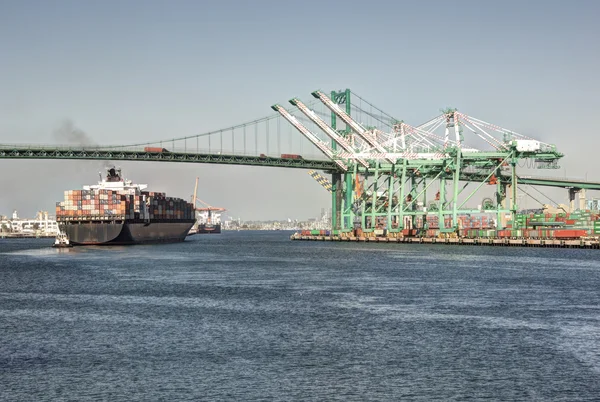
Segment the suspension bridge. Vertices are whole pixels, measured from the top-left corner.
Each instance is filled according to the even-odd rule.
[[[576,209],[576,197],[585,198],[585,190],[600,190],[600,182],[519,174],[520,167],[527,163],[537,169],[559,169],[558,161],[564,156],[555,146],[471,116],[455,109],[446,109],[438,116],[416,127],[388,114],[349,89],[328,93],[318,90],[311,93],[306,102],[298,98],[290,99],[290,105],[273,104],[274,114],[242,124],[197,135],[122,145],[76,145],[0,144],[0,159],[67,159],[221,164],[321,170],[332,179],[323,185],[331,192],[332,228],[341,232],[349,231],[358,226],[368,232],[384,225],[391,232],[414,226],[415,217],[434,215],[440,217],[440,232],[455,232],[458,214],[487,213],[496,214],[500,229],[506,226],[506,214],[515,218],[520,185],[568,188],[572,209]],[[494,195],[479,202],[481,190],[492,187]],[[451,217],[453,223],[444,225],[444,217]],[[478,207],[466,206],[477,200]]]

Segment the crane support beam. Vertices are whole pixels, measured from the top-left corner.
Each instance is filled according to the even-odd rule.
[[[332,148],[325,142],[321,140],[314,134],[309,130],[292,115],[285,109],[281,106],[276,104],[272,106],[272,109],[278,112],[287,120],[302,134],[328,157],[334,161],[342,170],[347,171],[348,167],[342,160],[337,159]]]
[[[525,176],[518,176],[518,180],[519,184],[538,186],[556,187],[569,188],[593,190],[600,190],[600,182],[584,181],[566,178],[548,178]],[[509,176],[502,175],[501,179],[510,179]]]

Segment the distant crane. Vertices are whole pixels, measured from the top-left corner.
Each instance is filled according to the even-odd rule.
[[[202,200],[197,197],[197,192],[199,177],[197,177],[195,184],[194,193],[192,197],[192,203],[194,206],[195,211],[206,214],[206,224],[210,226],[212,223],[213,213],[218,213],[226,211],[226,209],[221,207],[214,207]],[[198,201],[202,206],[197,208]]]

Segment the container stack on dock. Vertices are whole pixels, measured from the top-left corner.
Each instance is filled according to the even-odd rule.
[[[574,212],[517,214],[514,221],[508,220],[504,229],[496,229],[496,222],[493,217],[485,215],[463,215],[458,217],[458,224],[454,225],[452,217],[445,217],[443,222],[445,230],[440,230],[439,217],[435,215],[415,218],[414,227],[397,230],[356,228],[350,231],[314,231],[304,230],[293,235],[292,240],[320,240],[402,242],[505,245],[600,248],[600,211],[579,210]]]
[[[592,236],[600,234],[600,222],[598,219],[599,215],[588,210],[569,213],[564,212],[560,213],[520,214],[516,216],[516,222],[508,221],[506,230],[499,231],[499,237],[552,238],[576,238]]]

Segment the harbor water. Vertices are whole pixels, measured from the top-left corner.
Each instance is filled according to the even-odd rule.
[[[179,244],[51,249],[52,239],[0,239],[0,401],[77,401],[316,400],[341,401],[454,400],[592,401],[600,399],[600,257],[599,250],[471,247],[417,244],[306,242],[289,241],[291,231],[241,232],[194,236]]]

